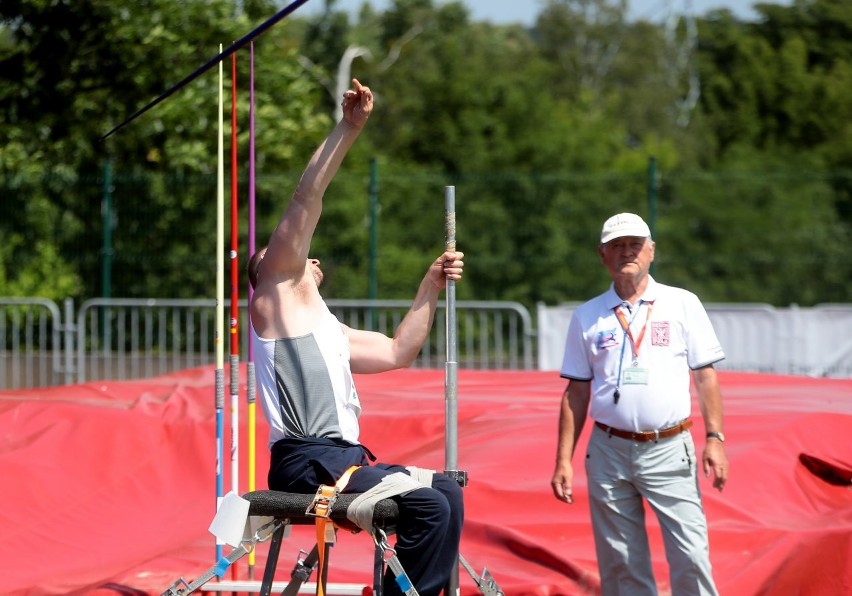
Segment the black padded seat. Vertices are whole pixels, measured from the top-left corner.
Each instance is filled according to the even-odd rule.
[[[247,493],[242,496],[250,502],[249,515],[256,516],[267,516],[282,520],[286,519],[289,524],[294,525],[315,524],[316,518],[305,513],[313,501],[315,495],[268,490],[260,490]],[[388,498],[377,502],[374,509],[373,520],[374,526],[386,530],[394,527],[399,516],[398,504],[392,499]],[[343,527],[354,528],[353,524],[345,517],[349,505],[360,495],[356,493],[348,494],[344,493],[338,496],[336,501],[332,508],[331,517],[335,522]]]

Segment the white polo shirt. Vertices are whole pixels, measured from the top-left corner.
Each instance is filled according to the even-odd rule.
[[[608,291],[585,303],[575,310],[569,325],[561,374],[565,378],[591,382],[590,416],[596,421],[618,429],[630,431],[647,431],[669,427],[689,417],[691,409],[690,386],[690,371],[723,360],[724,353],[704,308],[696,295],[685,290],[657,283],[651,277],[641,300],[632,308],[617,295],[612,284]],[[629,336],[617,314],[619,308],[630,331]]]

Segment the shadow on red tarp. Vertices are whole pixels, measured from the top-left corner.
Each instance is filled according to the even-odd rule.
[[[60,594],[159,594],[179,577],[192,580],[216,563],[213,538],[207,532],[216,504],[216,418],[213,368],[201,368],[143,381],[89,383],[65,387],[0,393],[0,472],[4,489],[0,495],[0,593],[13,596]],[[700,482],[709,524],[714,575],[722,595],[852,595],[852,381],[721,373],[726,412],[727,453],[731,461],[731,479],[721,495],[702,474]],[[566,383],[554,372],[460,371],[458,381],[459,466],[469,473],[462,555],[479,572],[486,566],[507,596],[593,594],[600,591],[581,459],[578,454],[574,506],[557,502],[550,493],[560,397]],[[357,378],[363,404],[362,439],[381,460],[444,469],[444,371],[410,370]],[[367,535],[341,535],[331,554],[330,583],[371,584],[372,544]],[[298,526],[284,542],[276,580],[287,581],[300,550],[313,547],[313,528]],[[244,386],[240,395],[239,493],[248,491],[247,409]],[[650,539],[660,592],[668,593],[667,569],[657,522],[649,515]],[[266,487],[268,430],[258,411],[256,488]],[[470,577],[462,570],[459,583],[463,596],[479,593]],[[248,578],[248,558],[243,558],[225,577]],[[253,576],[261,578],[267,545],[259,546]],[[226,453],[223,469],[225,492],[231,489],[231,461]],[[703,448],[703,429],[695,406],[697,449]],[[589,424],[577,450],[584,453]],[[230,445],[231,429],[225,428],[224,445]],[[230,401],[223,418],[230,420]]]
[[[831,485],[846,487],[852,486],[852,469],[842,464],[835,464],[807,454],[802,452],[799,456],[799,460],[805,467],[809,471],[817,477]]]

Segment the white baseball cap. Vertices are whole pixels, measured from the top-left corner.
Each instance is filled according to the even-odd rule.
[[[605,244],[617,238],[624,237],[650,237],[651,233],[649,227],[641,217],[635,214],[629,213],[621,213],[608,218],[603,226],[601,233],[601,244]]]

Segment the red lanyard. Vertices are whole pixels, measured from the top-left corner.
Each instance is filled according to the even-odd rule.
[[[626,335],[630,339],[634,360],[633,365],[637,367],[639,350],[649,321],[651,316],[653,305],[653,301],[646,301],[640,300],[639,304],[637,308],[637,313],[643,302],[648,305],[646,319],[636,340],[635,341],[630,326],[630,324],[621,309],[620,305],[614,308],[615,312],[620,324]]]

